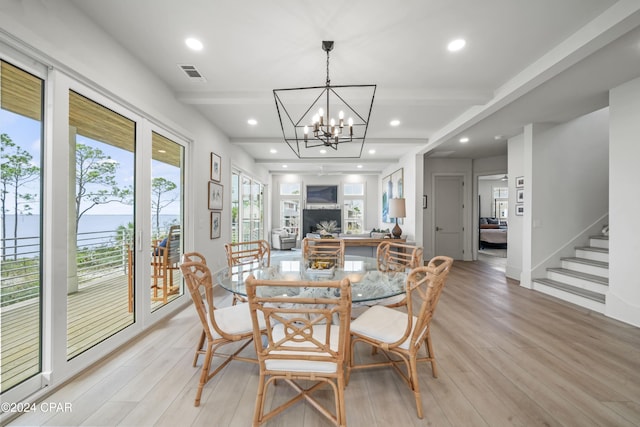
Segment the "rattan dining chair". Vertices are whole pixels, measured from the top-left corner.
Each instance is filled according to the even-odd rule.
[[[419,387],[418,362],[430,362],[433,376],[437,377],[436,361],[430,334],[430,324],[448,274],[453,262],[452,257],[438,256],[431,260],[430,265],[413,268],[407,277],[406,285],[408,294],[406,311],[380,305],[372,306],[351,323],[351,344],[349,366],[347,372],[347,381],[352,370],[384,366],[392,366],[402,377],[414,394],[418,418],[424,418]],[[385,357],[380,361],[356,365],[354,358],[354,349],[358,342],[368,344],[382,353],[379,357]],[[424,355],[419,354],[422,345],[426,343]],[[414,312],[413,299],[419,302]]]
[[[316,282],[312,281],[289,281],[257,280],[251,274],[245,282],[254,326],[254,340],[260,368],[260,374],[253,421],[253,426],[259,426],[296,403],[304,399],[335,425],[346,426],[346,418],[344,394],[345,382],[345,364],[348,359],[351,288],[349,280]],[[265,413],[268,387],[277,380],[283,380],[299,394]],[[314,393],[328,383],[334,394],[335,408],[331,410],[321,404],[324,399],[322,395],[318,397]],[[266,340],[260,340],[260,321],[262,315],[266,324]],[[301,384],[299,380],[306,380],[312,383]],[[300,292],[291,292],[292,287]]]
[[[386,273],[393,272],[404,272],[423,265],[423,248],[418,246],[406,244],[389,240],[378,244],[376,256],[378,270]],[[385,300],[378,303],[390,307],[398,307],[406,305],[407,299],[405,294]]]
[[[389,241],[382,242],[378,245],[376,254],[378,270],[386,272],[403,271],[417,267],[422,265],[422,261],[423,251],[422,247],[393,241],[390,238]]]
[[[345,243],[343,239],[328,238],[324,239],[320,238],[313,238],[305,237],[302,242],[302,248],[303,258],[307,261],[311,263],[315,261],[327,261],[339,267],[344,266],[345,250]]]
[[[228,267],[254,264],[266,267],[270,266],[271,250],[269,243],[265,240],[257,240],[255,241],[228,243],[224,245],[226,254]],[[233,301],[234,305],[240,302],[246,302],[246,299],[237,294],[234,294]]]
[[[204,385],[229,363],[233,360],[247,361],[257,363],[257,359],[239,356],[240,352],[251,343],[254,336],[252,319],[249,310],[249,305],[245,303],[222,308],[216,307],[214,303],[214,295],[212,277],[210,270],[204,262],[190,261],[185,261],[180,266],[199,318],[206,338],[206,349],[203,341],[200,348],[196,352],[196,361],[199,354],[204,354],[204,358],[194,406],[199,406]],[[222,354],[217,351],[225,345],[245,341],[231,354]],[[217,356],[226,359],[211,372],[212,360]],[[256,321],[258,332],[264,328],[264,320],[261,316],[257,316]]]
[[[203,328],[195,353],[193,363],[193,367],[197,366],[198,357],[201,355],[205,355],[206,351],[204,346],[206,338],[206,333]],[[182,259],[182,263],[191,262],[200,262],[206,265],[206,258],[201,253],[193,251],[195,252],[184,253]]]

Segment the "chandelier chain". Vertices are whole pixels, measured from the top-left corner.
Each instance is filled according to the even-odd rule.
[[[327,51],[326,70],[326,86],[330,86],[329,69],[329,56],[330,54],[328,49]]]

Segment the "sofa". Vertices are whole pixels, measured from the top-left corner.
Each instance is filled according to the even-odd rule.
[[[296,247],[297,243],[297,233],[291,233],[287,230],[283,228],[272,229],[271,236],[271,241],[272,249],[285,250],[289,250]]]

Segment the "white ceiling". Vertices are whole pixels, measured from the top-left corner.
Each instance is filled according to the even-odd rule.
[[[321,1],[249,0],[230,2],[207,0],[73,0],[74,4],[162,79],[181,101],[198,109],[235,143],[272,172],[283,172],[282,164],[289,164],[288,172],[333,172],[376,173],[411,150],[437,156],[478,158],[506,154],[506,138],[521,132],[524,125],[535,122],[562,122],[608,105],[608,89],[640,75],[640,0],[406,0],[393,3],[383,0]],[[362,159],[299,160],[284,142],[273,97],[273,89],[324,85],[327,59],[321,48],[321,40],[335,40],[330,63],[332,85],[377,84],[377,90]],[[191,82],[177,65],[195,65],[207,82]],[[468,41],[461,52],[447,52],[446,43],[459,36]],[[186,37],[198,37],[205,46],[201,52],[190,51],[183,43]],[[388,125],[393,118],[402,121],[398,128]],[[457,141],[463,134],[471,139],[466,145]],[[249,117],[259,121],[253,128],[247,124]]]

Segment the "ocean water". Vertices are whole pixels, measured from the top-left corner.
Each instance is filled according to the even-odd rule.
[[[129,222],[133,222],[133,217],[129,215],[84,215],[80,221],[78,229],[78,234],[87,233],[104,232],[105,236],[110,235],[121,226],[127,226]],[[40,215],[19,215],[17,221],[17,237],[20,238],[18,254],[23,254],[28,252],[37,251],[37,238],[40,233]],[[15,220],[13,216],[7,216],[4,224],[5,236],[5,244],[9,253],[14,254],[14,228]],[[160,215],[160,223],[161,233],[166,230],[171,223],[178,220],[178,216],[174,215]],[[155,227],[155,217],[152,226]]]

